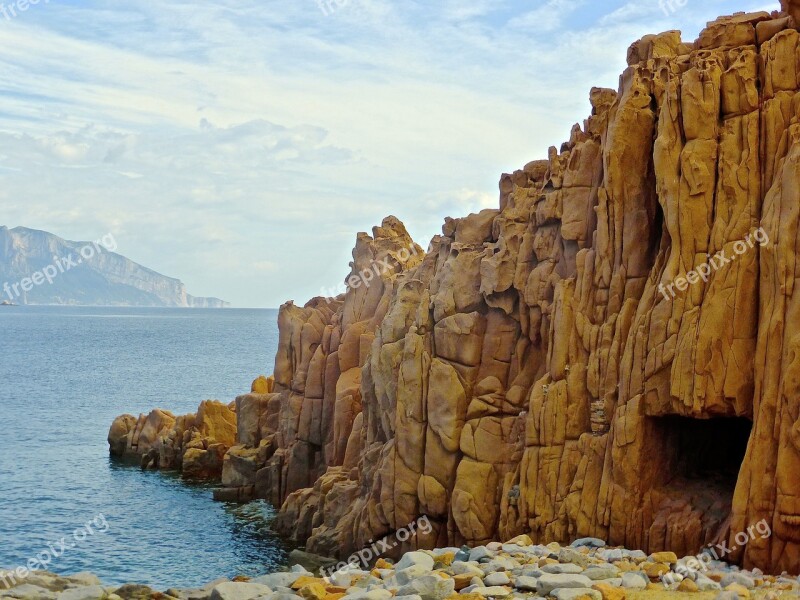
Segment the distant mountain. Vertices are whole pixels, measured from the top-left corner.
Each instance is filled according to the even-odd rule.
[[[115,253],[116,241],[109,235],[95,242],[78,242],[68,241],[46,232],[20,227],[12,229],[2,226],[0,232],[0,299],[18,304],[140,306],[172,307],[222,308],[230,305],[218,298],[200,298],[189,295],[184,284],[180,280],[164,276]]]

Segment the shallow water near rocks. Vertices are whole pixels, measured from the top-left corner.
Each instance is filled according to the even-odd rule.
[[[213,502],[209,485],[188,484],[175,475],[141,471],[137,466],[109,459],[106,435],[114,417],[123,413],[138,414],[159,406],[178,414],[194,412],[201,400],[212,398],[227,402],[248,391],[252,378],[272,371],[278,336],[276,310],[209,310],[46,307],[0,307],[0,403],[2,430],[0,437],[0,568],[22,567],[53,543],[57,551],[63,537],[68,547],[47,569],[62,574],[90,570],[108,584],[134,582],[161,588],[198,586],[223,576],[262,574],[285,564],[288,548],[269,528],[274,509],[264,502],[240,506]],[[80,541],[72,534],[89,522],[93,532]]]

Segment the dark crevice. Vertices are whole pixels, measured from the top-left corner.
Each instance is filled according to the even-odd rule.
[[[719,491],[732,496],[745,455],[752,428],[752,422],[745,418],[720,418],[705,420],[671,416],[653,419],[657,433],[662,440],[667,469],[665,484],[674,483],[675,479],[684,480],[703,481],[709,487],[713,486]]]

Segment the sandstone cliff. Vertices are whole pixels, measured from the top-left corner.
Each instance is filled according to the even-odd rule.
[[[431,533],[413,538],[419,546],[475,545],[528,533],[537,542],[565,542],[588,535],[631,548],[692,554],[711,542],[728,541],[733,561],[774,571],[800,571],[800,340],[799,233],[800,206],[800,1],[773,13],[738,14],[711,22],[694,43],[683,42],[678,31],[648,36],[632,45],[618,90],[592,89],[592,114],[559,150],[501,179],[499,209],[447,221],[424,255],[397,220],[390,217],[372,233],[358,236],[346,295],[281,307],[279,348],[272,381],[255,382],[253,393],[237,399],[237,445],[226,454],[222,479],[232,497],[264,497],[282,506],[279,527],[316,553],[345,555],[426,515],[432,523]],[[737,548],[736,535],[765,519],[773,534]]]
[[[800,570],[800,333],[797,247],[800,216],[800,38],[796,26],[800,10],[794,3],[783,12],[734,15],[709,24],[695,43],[682,42],[678,31],[646,37],[632,45],[618,91],[594,88],[591,93],[592,114],[561,148],[501,179],[500,209],[447,221],[426,255],[401,263],[331,303],[317,298],[304,307],[282,306],[274,391],[237,401],[250,416],[228,461],[267,444],[272,448],[249,462],[244,476],[231,466],[228,485],[254,485],[256,493],[282,505],[281,527],[315,552],[342,555],[427,514],[435,526],[422,545],[477,544],[525,533],[544,543],[591,535],[628,547],[690,553],[713,541],[727,539],[766,518],[775,533],[734,552],[733,560],[773,570]],[[411,242],[400,224],[391,218],[370,237],[361,235],[354,252],[353,275]]]

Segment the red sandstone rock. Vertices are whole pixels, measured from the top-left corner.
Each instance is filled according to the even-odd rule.
[[[281,307],[274,379],[255,383],[251,394],[237,399],[237,444],[226,456],[223,478],[232,489],[247,489],[281,506],[278,527],[320,554],[345,556],[427,514],[433,530],[395,549],[484,543],[526,534],[536,542],[567,542],[579,537],[600,537],[615,545],[688,555],[724,539],[739,549],[729,558],[775,572],[800,571],[800,332],[798,239],[800,211],[800,1],[783,0],[781,13],[740,13],[711,22],[694,43],[683,43],[677,31],[646,37],[631,46],[619,90],[592,89],[592,114],[559,150],[500,179],[500,209],[447,221],[425,256],[394,217],[357,239],[348,292],[336,299],[315,299],[302,308],[289,303]],[[157,411],[145,418],[120,417],[108,435],[112,449],[145,450],[165,435],[191,442],[194,420]],[[698,277],[696,273],[721,253],[735,259]],[[735,538],[762,521],[773,534],[761,527],[744,548]],[[757,228],[769,243],[754,242]]]
[[[434,532],[410,545],[477,544],[524,534],[545,542],[593,535],[624,546],[689,554],[765,519],[775,532],[771,538],[754,540],[733,556],[741,562],[775,571],[800,569],[800,393],[794,333],[800,181],[800,107],[798,55],[800,4],[791,0],[781,13],[739,14],[710,23],[694,44],[683,43],[677,31],[644,38],[632,46],[619,91],[592,89],[593,113],[561,149],[500,180],[500,209],[447,221],[426,255],[382,278],[374,288],[350,290],[333,305],[316,300],[303,308],[283,306],[274,390],[280,406],[274,436],[277,451],[257,477],[260,493],[283,505],[281,527],[317,552],[346,554],[426,513],[434,524]],[[730,263],[671,296],[661,291],[721,252],[729,256],[762,225],[772,243],[753,246]],[[394,220],[371,237],[358,237],[353,272],[359,271],[394,236],[410,243],[401,225]]]

